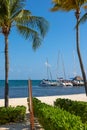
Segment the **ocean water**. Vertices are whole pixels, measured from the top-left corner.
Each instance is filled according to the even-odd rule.
[[[45,86],[47,87],[43,86],[39,86],[39,85],[41,81],[42,80],[32,80],[32,93],[33,97],[46,96],[56,96],[61,95],[74,94],[78,94],[85,93],[85,91],[84,86],[78,87],[73,86],[75,87],[63,87],[59,86],[61,87],[57,86],[59,87],[55,86]],[[9,80],[9,98],[15,98],[28,97],[28,80]],[[4,98],[4,88],[5,84],[4,80],[0,80],[0,99]]]

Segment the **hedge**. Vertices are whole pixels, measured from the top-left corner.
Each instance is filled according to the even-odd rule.
[[[26,108],[27,107],[23,106],[12,107],[11,106],[6,108],[4,107],[0,107],[0,124],[3,124],[12,122],[16,122],[23,121],[25,118],[26,112]]]
[[[54,107],[46,104],[45,103],[41,103],[41,101],[35,98],[33,98],[33,102],[34,114],[37,118],[38,116],[38,119],[41,124],[44,128],[46,130],[87,130],[87,126],[84,125],[81,120],[80,117],[74,115],[69,113],[69,112],[66,111],[59,108]]]
[[[63,109],[71,113],[77,115],[75,116],[80,116],[83,123],[87,123],[87,102],[77,101],[73,101],[69,99],[63,99],[60,98],[56,99],[56,101],[54,103],[55,106],[59,108]]]

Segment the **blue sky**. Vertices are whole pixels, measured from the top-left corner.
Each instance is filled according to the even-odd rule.
[[[26,8],[30,10],[32,13],[32,15],[45,17],[44,18],[49,22],[49,28],[48,32],[43,41],[41,46],[40,47],[37,51],[33,51],[30,41],[23,39],[20,35],[19,36],[15,30],[15,29],[11,31],[11,33],[9,37],[9,79],[30,79],[28,78],[35,79],[40,79],[47,78],[47,65],[52,75],[52,79],[56,79],[58,75],[60,77],[64,77],[64,69],[65,71],[66,78],[73,77],[76,72],[77,75],[81,75],[78,59],[76,51],[75,28],[76,20],[74,15],[74,11],[68,12],[69,13],[63,12],[50,12],[50,8],[52,7],[52,1],[50,0],[26,0]],[[80,44],[81,52],[86,72],[87,70],[87,59],[86,55],[87,49],[87,23],[80,25]],[[0,39],[0,79],[4,79],[4,63],[4,38],[1,34]],[[46,64],[47,60],[48,58],[48,65]],[[84,12],[82,10],[81,16]]]

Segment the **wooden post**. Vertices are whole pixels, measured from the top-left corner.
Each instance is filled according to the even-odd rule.
[[[33,109],[32,96],[32,84],[31,80],[28,80],[28,84],[29,96],[29,103],[30,115],[30,129],[33,130],[34,130],[34,118]]]

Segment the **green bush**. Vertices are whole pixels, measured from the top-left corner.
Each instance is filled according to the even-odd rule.
[[[55,106],[63,109],[71,113],[77,115],[75,116],[80,116],[83,123],[87,123],[87,102],[77,101],[73,101],[69,99],[63,99],[60,98],[56,99],[56,101],[54,103]]]
[[[36,117],[38,117],[39,122],[41,123],[45,130],[87,130],[87,129],[86,125],[83,124],[80,118],[80,117],[74,115],[69,113],[69,112],[66,111],[59,108],[53,107],[44,103],[40,103],[42,102],[35,98],[33,99],[33,103],[34,113]]]
[[[3,124],[11,122],[16,122],[23,121],[25,118],[26,111],[26,107],[24,106],[22,106],[12,107],[11,106],[6,108],[4,107],[0,107],[0,124]]]

